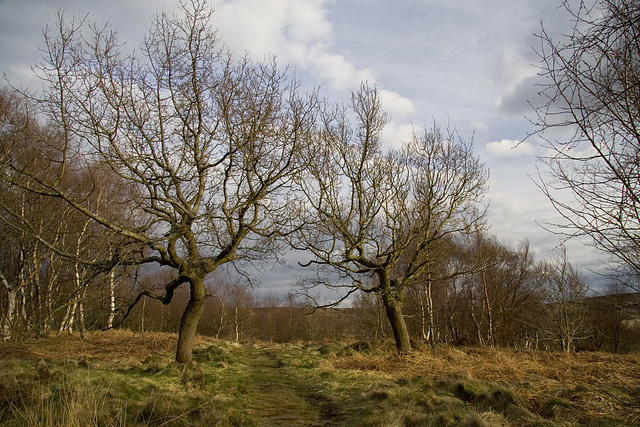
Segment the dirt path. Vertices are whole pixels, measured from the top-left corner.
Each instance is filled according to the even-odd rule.
[[[333,426],[338,425],[341,418],[337,405],[332,400],[321,393],[318,388],[307,379],[298,376],[279,359],[277,354],[266,349],[256,348],[247,355],[249,382],[246,386],[246,414],[261,426]]]

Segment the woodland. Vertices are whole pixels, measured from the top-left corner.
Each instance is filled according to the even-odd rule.
[[[380,139],[388,120],[377,88],[363,81],[344,106],[324,99],[319,88],[307,92],[276,59],[261,62],[226,51],[214,27],[215,14],[204,0],[193,0],[154,19],[141,46],[135,52],[123,52],[116,29],[62,14],[44,36],[43,61],[34,68],[44,88],[33,93],[12,82],[0,90],[0,271],[1,337],[6,341],[117,328],[177,333],[176,362],[191,362],[196,334],[235,341],[291,342],[351,339],[394,342],[399,353],[441,344],[562,351],[603,350],[617,353],[637,350],[639,336],[637,175],[640,41],[637,24],[640,9],[633,1],[600,1],[592,10],[576,9],[574,31],[559,44],[540,30],[541,75],[549,82],[541,92],[547,103],[536,110],[539,131],[556,154],[545,159],[554,179],[538,184],[567,223],[555,224],[564,236],[586,235],[612,259],[605,286],[594,291],[587,276],[570,263],[563,245],[548,259],[536,259],[526,240],[512,247],[491,235],[487,221],[489,172],[474,151],[472,139],[436,123],[390,149]],[[284,296],[260,292],[252,271],[282,262],[293,252],[308,274],[291,277],[291,291]],[[574,128],[573,138],[556,141],[546,137],[556,128]],[[584,158],[567,149],[585,145],[591,149]],[[337,296],[327,303],[325,290]]]
[[[549,257],[536,257],[526,239],[512,246],[492,235],[487,221],[489,172],[474,150],[474,139],[436,122],[388,148],[381,135],[389,121],[378,87],[364,81],[344,104],[330,101],[319,88],[307,90],[277,59],[259,61],[227,51],[215,27],[216,16],[206,0],[190,0],[154,18],[141,45],[128,51],[114,27],[61,13],[45,33],[41,62],[33,67],[43,89],[30,91],[18,82],[6,82],[0,89],[0,424],[11,426],[336,426],[498,426],[637,425],[640,419],[640,186],[640,2],[630,0],[561,3],[575,19],[564,37],[555,40],[541,26],[538,49],[541,104],[534,105],[536,135],[550,153],[540,161],[550,173],[536,182],[562,220],[543,226],[561,239],[585,238],[608,259],[608,269],[593,287],[593,274],[573,265],[563,243]],[[284,296],[260,287],[259,271],[278,271],[292,286]]]

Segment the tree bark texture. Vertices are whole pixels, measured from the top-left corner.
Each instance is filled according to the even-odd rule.
[[[403,304],[388,292],[383,292],[382,298],[386,313],[391,326],[395,341],[397,350],[400,352],[409,352],[412,348],[408,331],[404,317],[401,309]]]
[[[181,319],[176,355],[176,361],[179,363],[189,363],[192,359],[192,352],[194,345],[194,341],[197,330],[198,324],[203,313],[206,300],[206,290],[203,277],[190,279],[190,297]]]

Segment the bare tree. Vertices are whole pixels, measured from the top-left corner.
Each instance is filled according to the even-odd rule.
[[[240,340],[241,336],[244,337],[244,330],[251,313],[251,309],[253,305],[253,296],[251,293],[251,288],[245,283],[235,282],[225,290],[225,298],[230,311],[231,323],[232,330],[229,335],[236,342]]]
[[[546,280],[543,291],[543,299],[545,314],[545,321],[539,323],[543,330],[552,340],[558,343],[562,351],[567,353],[575,348],[575,340],[587,338],[587,321],[588,305],[586,301],[588,286],[584,278],[574,266],[568,261],[565,247],[561,246],[554,259],[542,265],[542,272]]]
[[[528,241],[524,240],[514,248],[500,242],[494,237],[479,232],[470,243],[473,257],[481,259],[482,269],[470,278],[469,284],[475,307],[470,309],[473,322],[478,330],[479,341],[491,346],[502,345],[515,345],[522,341],[525,334],[530,333],[528,325],[532,319],[532,310],[538,306],[541,282],[533,255],[530,251]]]
[[[44,334],[53,329],[71,330],[74,324],[81,325],[84,307],[82,299],[88,284],[95,281],[95,271],[90,271],[77,260],[81,253],[85,259],[95,258],[108,247],[114,234],[82,215],[62,200],[33,192],[11,182],[23,183],[21,177],[32,173],[54,180],[59,171],[56,153],[62,145],[60,133],[38,122],[28,101],[4,88],[0,93],[0,169],[5,180],[1,182],[0,213],[3,241],[0,247],[2,263],[0,267],[7,282],[5,298],[7,307],[6,320],[27,333]],[[115,214],[122,186],[112,185],[114,176],[101,175],[103,180],[93,179],[98,171],[94,170],[92,174],[81,171],[69,171],[59,184],[75,195],[81,187],[93,189],[92,195],[85,200],[86,204],[106,203],[104,199],[109,199],[109,205]],[[121,252],[127,250],[127,242],[121,242]],[[62,253],[73,254],[73,257],[62,257]],[[13,322],[21,317],[21,322]]]
[[[438,127],[417,135],[399,151],[382,152],[381,135],[387,121],[377,89],[364,85],[352,94],[351,109],[356,122],[351,125],[347,109],[338,108],[326,114],[320,142],[313,154],[316,163],[311,165],[303,187],[307,200],[301,211],[308,223],[297,235],[296,248],[310,251],[313,257],[308,266],[317,267],[318,276],[302,283],[306,288],[322,285],[344,289],[343,299],[358,291],[378,294],[381,298],[399,351],[409,351],[411,345],[402,307],[408,287],[423,279],[425,274],[437,259],[434,255],[439,244],[451,235],[467,232],[484,217],[484,210],[478,208],[487,186],[488,175],[484,167],[474,156],[471,144],[460,140],[454,132],[444,135]]]
[[[54,177],[13,168],[19,179],[11,180],[13,184],[63,201],[105,229],[142,245],[146,249],[133,256],[118,253],[102,264],[107,270],[116,264],[153,264],[170,267],[176,272],[161,296],[145,291],[136,298],[153,297],[168,305],[177,288],[186,283],[191,293],[180,324],[176,361],[191,361],[194,336],[207,299],[205,276],[227,262],[252,262],[268,256],[275,247],[279,235],[289,230],[289,186],[293,175],[303,167],[299,151],[311,138],[316,104],[315,96],[299,96],[298,86],[274,62],[256,63],[246,58],[238,59],[224,51],[211,23],[214,14],[205,0],[195,0],[181,4],[180,13],[157,15],[138,53],[121,54],[121,45],[114,30],[60,17],[55,34],[47,32],[43,63],[38,68],[45,87],[37,105],[62,136],[63,146],[55,150]],[[61,184],[72,168],[90,170],[97,164],[104,164],[130,187],[130,197],[123,201],[126,216],[112,215],[109,210],[85,204],[91,190],[73,193]]]
[[[547,182],[541,182],[540,187],[566,221],[558,226],[568,235],[585,235],[591,237],[596,245],[633,272],[640,272],[640,164],[638,160],[640,156],[640,3],[634,0],[598,0],[591,8],[581,1],[577,10],[565,5],[575,20],[572,32],[557,42],[543,28],[540,36],[541,74],[547,79],[542,93],[546,100],[545,104],[537,109],[540,133],[548,142],[553,154],[545,158],[552,174]],[[550,138],[561,130],[565,130],[559,140]]]

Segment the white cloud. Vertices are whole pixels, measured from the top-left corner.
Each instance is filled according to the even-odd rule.
[[[213,23],[221,31],[224,42],[232,50],[240,53],[249,51],[253,56],[261,57],[276,53],[285,40],[284,30],[286,26],[286,20],[285,1],[279,1],[265,2],[257,0],[238,0],[223,2],[217,5]]]
[[[383,109],[392,116],[392,118],[398,117],[398,118],[416,114],[416,108],[411,100],[402,96],[396,92],[382,89],[380,93],[382,100]]]
[[[307,53],[307,68],[329,84],[331,89],[339,91],[356,88],[363,81],[375,82],[375,73],[369,69],[356,69],[346,58],[341,55],[330,53],[324,45],[318,44],[309,49]]]
[[[499,157],[506,157],[529,156],[534,154],[535,148],[531,143],[516,140],[502,139],[503,140],[486,143],[486,149],[487,153]]]
[[[323,39],[330,38],[332,34],[331,24],[327,18],[327,9],[323,7],[327,0],[310,0],[304,1],[296,0],[294,1],[285,1],[287,9],[288,20],[288,31],[291,39],[306,42],[311,42],[318,39]]]
[[[218,27],[225,43],[231,50],[239,53],[248,52],[257,60],[276,54],[281,63],[287,63],[311,73],[333,90],[340,91],[357,88],[363,80],[373,84],[376,80],[375,72],[369,68],[358,68],[335,49],[332,25],[328,17],[330,0],[224,0],[218,2],[215,8],[214,25]],[[387,111],[393,114],[404,115],[414,112],[415,108],[411,101],[387,90],[385,103]]]
[[[415,127],[411,124],[404,124],[393,120],[385,126],[382,137],[383,142],[389,147],[396,149],[400,149],[402,143],[410,141],[413,137]]]

